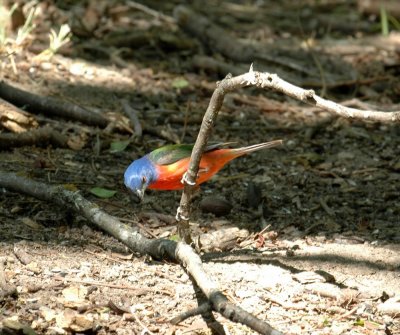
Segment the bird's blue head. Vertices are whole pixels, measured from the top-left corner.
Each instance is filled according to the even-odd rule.
[[[132,162],[126,170],[124,174],[124,182],[127,188],[138,195],[141,200],[143,199],[145,191],[149,184],[157,180],[158,173],[156,168],[147,155],[143,157]]]

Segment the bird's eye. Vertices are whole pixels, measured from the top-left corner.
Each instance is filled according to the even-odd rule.
[[[144,175],[142,178],[142,184],[145,184],[147,180],[147,179]]]

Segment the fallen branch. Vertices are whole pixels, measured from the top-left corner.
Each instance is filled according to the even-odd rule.
[[[256,62],[263,66],[268,70],[272,67],[280,73],[284,77],[300,85],[303,85],[308,82],[312,82],[314,86],[323,86],[321,80],[321,71],[314,70],[314,65],[310,66],[310,62],[315,63],[315,58],[310,55],[310,50],[307,51],[300,48],[282,48],[276,43],[268,45],[253,42],[251,43],[237,38],[205,16],[201,15],[198,11],[194,11],[183,5],[179,5],[174,10],[174,16],[179,27],[193,36],[197,38],[205,45],[215,53],[219,53],[225,57],[235,62],[244,63]],[[356,71],[343,61],[337,58],[330,57],[322,53],[318,53],[318,59],[324,63],[324,72],[327,80],[326,84],[330,85],[339,82],[354,80],[356,77]],[[235,63],[236,67],[241,66]]]
[[[63,118],[80,121],[85,124],[102,127],[106,127],[108,123],[108,119],[100,114],[94,113],[84,108],[66,101],[51,97],[46,97],[34,94],[15,87],[4,82],[5,81],[0,81],[0,97],[8,101],[17,106],[23,106],[33,113],[41,113],[58,116]]]
[[[63,148],[68,147],[68,138],[64,135],[59,132],[54,130],[47,126],[41,128],[28,131],[21,133],[0,133],[0,149],[10,149],[16,147],[31,145],[36,145],[41,146],[51,144],[57,147]]]
[[[122,103],[123,109],[126,115],[127,115],[134,130],[135,136],[139,138],[142,137],[143,130],[138,116],[138,111],[130,106],[129,102],[127,100],[123,99],[121,103]]]
[[[28,129],[37,127],[38,123],[33,116],[4,100],[0,98],[0,125],[9,130],[15,133],[20,133],[25,131]]]
[[[226,94],[240,88],[252,86],[265,89],[271,89],[280,92],[300,101],[320,108],[333,114],[346,118],[367,121],[393,122],[400,123],[400,111],[390,112],[363,110],[346,107],[331,101],[322,98],[315,94],[314,90],[305,90],[286,81],[281,79],[275,74],[253,71],[252,65],[249,72],[235,77],[228,76],[219,83],[214,91],[205,114],[192,152],[188,169],[183,178],[184,188],[179,206],[177,210],[178,230],[185,241],[190,241],[189,223],[190,211],[190,202],[196,182],[201,157],[219,112],[222,106],[224,98]]]
[[[136,230],[127,225],[123,224],[117,219],[101,210],[97,205],[89,201],[76,192],[69,191],[60,186],[53,186],[42,183],[18,176],[12,173],[0,172],[0,186],[14,192],[22,193],[39,199],[47,202],[51,202],[68,209],[84,217],[93,224],[111,235],[126,245],[134,251],[141,254],[146,254],[158,259],[167,259],[181,264],[193,278],[199,287],[209,300],[213,310],[219,313],[233,322],[238,322],[246,325],[261,334],[272,335],[281,335],[282,333],[274,329],[270,325],[228,301],[228,300],[219,289],[216,284],[204,270],[200,257],[195,252],[191,247],[184,243],[177,243],[171,240],[160,239],[152,240],[148,239],[142,235]]]

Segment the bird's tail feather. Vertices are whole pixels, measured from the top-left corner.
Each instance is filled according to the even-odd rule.
[[[266,143],[261,143],[245,147],[235,149],[231,149],[230,154],[236,157],[242,156],[242,155],[253,152],[258,150],[276,147],[277,146],[282,145],[283,141],[281,140],[273,140],[275,141],[264,142]]]

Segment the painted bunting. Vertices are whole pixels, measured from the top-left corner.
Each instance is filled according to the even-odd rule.
[[[146,188],[158,190],[182,190],[184,186],[181,181],[184,174],[187,171],[193,147],[193,145],[181,144],[176,145],[168,145],[157,149],[148,154],[143,157],[132,162],[126,170],[124,176],[124,181],[127,188],[134,192],[142,199]],[[257,144],[245,147],[232,149],[223,147],[230,143],[220,143],[208,145],[204,151],[199,166],[199,170],[196,185],[200,185],[208,180],[221,169],[230,161],[245,154],[262,149],[271,148],[282,144],[281,139],[269,142]]]

